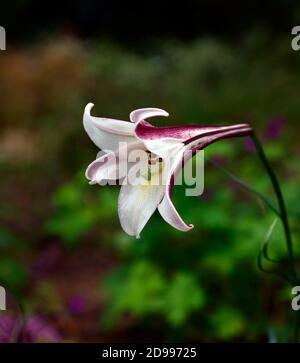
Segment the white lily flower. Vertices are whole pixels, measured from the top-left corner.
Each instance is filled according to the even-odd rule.
[[[187,161],[183,154],[189,149],[191,156],[217,140],[230,137],[249,135],[253,131],[248,124],[242,124],[230,126],[184,126],[154,127],[145,120],[155,116],[169,116],[166,111],[155,108],[146,108],[133,111],[130,115],[131,122],[91,116],[90,111],[94,104],[90,103],[85,108],[83,120],[85,129],[91,139],[105,154],[99,157],[87,167],[86,176],[93,185],[104,180],[123,179],[130,179],[131,183],[123,183],[119,194],[118,211],[121,225],[125,232],[138,238],[143,228],[157,208],[164,220],[178,230],[187,231],[193,228],[192,224],[185,223],[177,211],[172,201],[171,197],[175,179],[182,167],[182,163]],[[144,150],[144,168],[138,163],[128,159],[128,153],[123,153],[124,148],[128,151]],[[150,164],[154,162],[154,167]]]

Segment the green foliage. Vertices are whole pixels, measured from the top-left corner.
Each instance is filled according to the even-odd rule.
[[[106,318],[107,321],[111,316],[115,318],[120,316],[122,313],[129,312],[136,316],[138,316],[157,311],[162,304],[161,295],[165,287],[165,281],[158,269],[154,266],[146,262],[140,261],[130,267],[126,272],[118,270],[105,282],[110,295],[111,303],[109,306]]]
[[[161,267],[149,262],[141,260],[133,264],[128,268],[115,271],[106,281],[106,285],[109,302],[104,317],[104,324],[109,327],[124,315],[128,313],[135,317],[141,317],[154,314],[159,316],[171,326],[176,327],[183,326],[193,312],[201,310],[205,304],[205,294],[201,287],[192,274],[187,272],[181,271],[176,272],[174,276],[168,277],[163,274]]]
[[[7,257],[2,257],[0,260],[0,280],[2,285],[13,291],[17,290],[24,286],[28,281],[28,273],[27,269],[24,265],[13,258]]]
[[[193,274],[179,271],[174,276],[169,283],[166,295],[165,310],[166,318],[170,325],[176,326],[183,326],[188,319],[192,313],[202,310],[205,304],[206,300],[205,292]]]
[[[71,247],[77,246],[80,242],[82,237],[86,235],[100,220],[106,219],[115,216],[116,207],[112,202],[111,194],[106,190],[102,189],[101,192],[91,189],[82,172],[77,178],[58,189],[54,195],[53,204],[55,208],[55,212],[52,217],[47,221],[46,228],[46,232],[60,236],[66,246]]]
[[[0,248],[3,249],[21,248],[22,247],[22,243],[19,238],[18,238],[14,235],[8,230],[4,228],[0,228]]]
[[[213,314],[212,319],[212,324],[216,333],[217,338],[222,340],[226,340],[234,338],[240,335],[245,328],[245,325],[243,317],[238,310],[228,306],[223,305]]]

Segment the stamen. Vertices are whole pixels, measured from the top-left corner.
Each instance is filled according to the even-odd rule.
[[[147,150],[148,157],[148,161],[147,180],[150,181],[151,181],[152,175],[157,174],[161,174],[161,173],[163,169],[163,159],[157,155],[154,154],[148,151]],[[155,169],[155,172],[153,172],[153,166],[157,165],[158,163],[158,169]]]

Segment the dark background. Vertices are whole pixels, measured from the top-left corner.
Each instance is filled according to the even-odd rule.
[[[140,46],[153,39],[169,38],[192,39],[204,35],[210,35],[237,40],[254,28],[269,32],[275,36],[279,33],[288,32],[299,16],[299,5],[297,1],[293,0],[258,1],[258,0],[244,2],[226,1],[183,1],[173,2],[153,0],[149,1],[96,1],[92,0],[80,1],[46,1],[20,0],[2,3],[0,16],[1,22],[9,31],[9,39],[15,43],[36,40],[50,33],[56,34],[63,32],[73,34],[83,38],[98,37],[107,37],[134,46]]]

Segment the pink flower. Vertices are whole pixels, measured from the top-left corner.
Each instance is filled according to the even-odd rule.
[[[283,130],[284,127],[286,123],[286,119],[282,117],[278,116],[270,119],[267,125],[265,135],[268,140],[274,140],[278,138]]]
[[[61,342],[62,338],[55,328],[50,325],[47,321],[40,317],[33,315],[30,316],[26,319],[24,321],[14,316],[9,315],[5,316],[0,316],[0,343],[23,342],[35,343],[40,342],[48,342],[54,343]]]
[[[85,129],[89,136],[96,145],[105,152],[89,165],[86,172],[86,176],[92,184],[100,183],[104,180],[111,180],[118,179],[123,180],[127,177],[135,182],[123,184],[119,195],[118,211],[121,225],[125,232],[138,238],[142,230],[156,209],[158,210],[167,223],[181,231],[187,231],[193,228],[193,224],[187,224],[178,213],[172,201],[171,197],[175,179],[182,167],[183,162],[187,162],[186,153],[191,157],[204,148],[217,140],[233,137],[249,135],[252,131],[251,127],[246,124],[241,124],[229,126],[179,126],[155,127],[145,120],[155,116],[169,116],[166,111],[155,108],[146,108],[133,111],[130,115],[130,122],[91,116],[90,112],[93,104],[89,103],[85,109],[83,121]],[[141,168],[141,164],[128,159],[127,153],[123,153],[124,149],[128,151],[144,150],[145,167],[140,173],[143,178],[143,183],[137,182],[137,170]]]
[[[69,302],[69,308],[70,312],[74,315],[81,315],[86,309],[86,300],[84,296],[79,294],[72,297]]]

